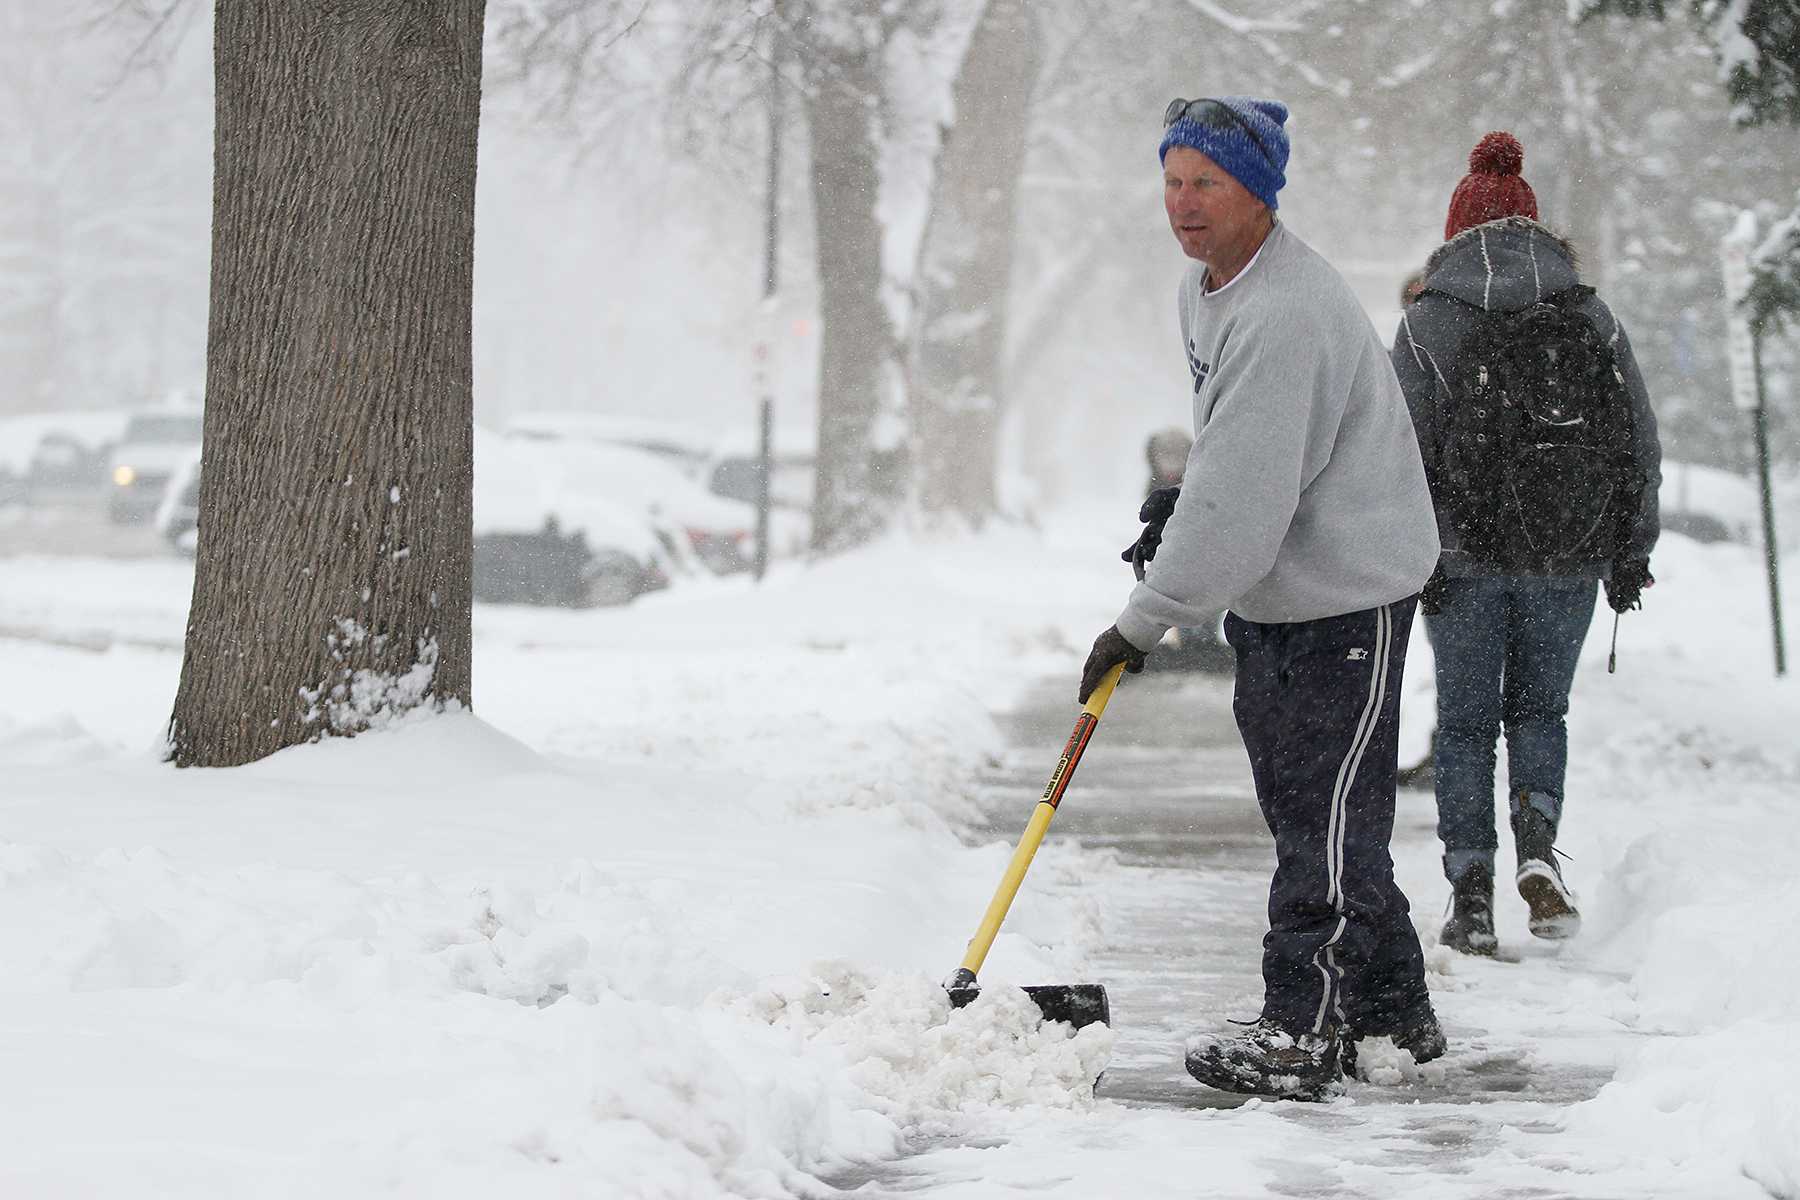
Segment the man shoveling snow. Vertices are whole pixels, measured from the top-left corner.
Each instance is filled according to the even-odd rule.
[[[1349,287],[1319,255],[1277,221],[1274,211],[1288,156],[1287,109],[1278,102],[1232,97],[1171,103],[1162,140],[1166,210],[1190,266],[1179,291],[1182,331],[1193,380],[1194,440],[1182,490],[1145,574],[1115,624],[1097,638],[1083,674],[1083,701],[1108,669],[1122,662],[1135,671],[1169,627],[1196,624],[1203,613],[1227,607],[1226,633],[1238,659],[1234,709],[1277,854],[1263,958],[1264,996],[1261,1018],[1238,1035],[1198,1035],[1188,1043],[1187,1068],[1200,1082],[1229,1091],[1315,1099],[1339,1079],[1355,1038],[1384,1035],[1421,1062],[1441,1056],[1446,1046],[1427,993],[1421,949],[1388,855],[1395,800],[1400,682],[1417,595],[1439,558],[1436,524],[1411,420],[1386,351]]]

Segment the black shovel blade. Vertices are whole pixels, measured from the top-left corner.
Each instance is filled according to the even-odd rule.
[[[1110,1024],[1110,1011],[1107,995],[1103,985],[1093,984],[1027,986],[1022,989],[1041,1011],[1045,1020],[1067,1022],[1077,1030],[1089,1024]],[[973,1001],[980,991],[977,985],[957,985],[946,989],[954,1008],[961,1008]]]

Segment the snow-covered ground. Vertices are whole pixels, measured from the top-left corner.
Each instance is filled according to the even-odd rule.
[[[476,713],[416,719],[381,735],[293,750],[235,771],[173,771],[155,753],[174,691],[189,580],[185,563],[16,557],[0,563],[0,1056],[14,1104],[0,1130],[0,1196],[774,1196],[817,1194],[814,1177],[900,1153],[909,1135],[1057,1130],[1032,1160],[1039,1179],[1082,1179],[1114,1142],[1136,1154],[1115,1176],[1130,1195],[1193,1194],[1202,1159],[1225,1195],[1259,1195],[1280,1183],[1272,1161],[1319,1135],[1262,1107],[1150,1114],[1091,1096],[1111,1033],[1040,1028],[1004,988],[952,1015],[936,982],[954,966],[1010,847],[962,844],[977,770],[1002,743],[992,716],[1049,674],[1073,681],[1088,640],[1114,615],[1129,580],[1115,554],[1132,532],[1126,513],[1103,529],[1074,512],[1028,530],[922,543],[903,537],[826,565],[783,565],[761,588],[741,579],[690,583],[616,611],[477,610]],[[1753,551],[1667,539],[1646,611],[1625,620],[1617,676],[1603,670],[1611,613],[1598,618],[1574,700],[1567,848],[1589,923],[1563,954],[1577,985],[1556,988],[1557,960],[1471,964],[1432,952],[1446,1009],[1473,997],[1488,1028],[1596,1062],[1614,1081],[1533,1137],[1535,1156],[1610,1147],[1647,1172],[1800,1196],[1800,1022],[1787,1000],[1800,981],[1788,944],[1800,928],[1800,690],[1770,677],[1765,599]],[[1051,846],[1032,879],[1092,878],[1084,906],[1023,906],[1003,933],[983,980],[1076,979],[1101,940],[1130,936],[1107,922],[1107,864]],[[1400,869],[1429,940],[1443,895],[1432,843],[1404,845]],[[1409,704],[1430,712],[1422,639]],[[1528,944],[1520,914],[1503,906],[1502,941]]]

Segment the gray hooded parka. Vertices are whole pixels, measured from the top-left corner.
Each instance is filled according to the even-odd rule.
[[[1440,441],[1436,426],[1441,372],[1453,362],[1460,343],[1477,321],[1476,309],[1515,312],[1579,283],[1576,256],[1567,242],[1536,221],[1522,217],[1509,217],[1472,227],[1444,243],[1427,261],[1423,294],[1405,311],[1390,355],[1411,413],[1427,475],[1435,482]],[[1660,449],[1655,417],[1626,333],[1607,305],[1595,294],[1579,307],[1611,347],[1629,395],[1633,414],[1632,457],[1647,482],[1624,557],[1648,558],[1659,534]],[[1436,505],[1444,574],[1451,577],[1504,574],[1504,568],[1477,560],[1461,549],[1456,529],[1441,501]],[[1611,562],[1583,560],[1554,564],[1549,574],[1609,578]]]

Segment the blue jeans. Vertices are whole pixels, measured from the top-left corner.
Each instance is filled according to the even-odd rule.
[[[1565,717],[1577,661],[1596,607],[1597,581],[1578,577],[1472,577],[1447,579],[1440,613],[1425,618],[1435,658],[1438,714],[1434,769],[1445,874],[1453,881],[1477,862],[1493,870],[1497,843],[1494,804],[1497,735],[1504,729],[1508,754],[1510,810],[1528,801],[1549,819],[1553,835],[1562,813],[1567,752]]]

